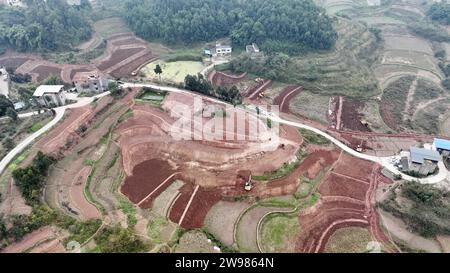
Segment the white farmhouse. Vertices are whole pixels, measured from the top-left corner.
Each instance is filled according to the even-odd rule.
[[[73,82],[78,92],[99,93],[101,93],[107,91],[109,81],[106,77],[95,72],[77,72],[73,78]]]
[[[229,45],[222,45],[219,43],[217,43],[215,48],[211,50],[212,55],[215,56],[221,56],[230,55],[232,52],[232,47]]]
[[[0,70],[0,95],[5,95],[3,96],[9,97],[10,83],[10,79],[9,75],[7,71],[4,67],[1,67]]]
[[[66,98],[64,92],[64,86],[62,85],[40,85],[35,91],[33,95],[36,99],[40,105],[47,107],[52,107],[61,106],[65,105],[66,101]]]

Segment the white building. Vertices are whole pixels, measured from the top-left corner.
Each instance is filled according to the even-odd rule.
[[[10,85],[10,77],[7,71],[4,67],[1,67],[0,70],[0,95],[5,95],[3,96],[9,97]]]
[[[47,107],[54,107],[61,106],[65,105],[66,101],[66,98],[64,92],[64,86],[62,85],[40,85],[35,91],[33,95],[36,99],[40,105]]]
[[[101,93],[107,91],[109,81],[108,80],[105,76],[98,74],[100,73],[90,72],[80,72],[76,73],[73,79],[73,83],[75,86],[78,92]]]
[[[252,43],[251,45],[247,45],[246,48],[246,52],[250,54],[259,53],[260,53],[260,50],[256,43]]]
[[[213,56],[221,56],[230,55],[232,52],[232,47],[228,45],[222,45],[219,43],[217,43],[216,46],[211,52]]]

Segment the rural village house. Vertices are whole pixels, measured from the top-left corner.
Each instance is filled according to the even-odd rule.
[[[65,105],[66,101],[66,98],[64,92],[64,86],[62,85],[40,85],[35,91],[33,95],[41,106],[48,107],[52,107],[61,106]]]
[[[86,72],[79,72],[77,73],[76,73],[73,79],[73,84],[74,84],[77,91],[79,92],[100,93],[106,91],[108,87],[108,81],[105,76],[98,74],[100,73]]]
[[[3,96],[9,97],[10,83],[10,78],[8,73],[4,67],[1,67],[0,70],[0,95],[5,95]]]

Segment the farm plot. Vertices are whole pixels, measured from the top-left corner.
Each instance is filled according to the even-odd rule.
[[[202,227],[207,214],[210,209],[221,199],[221,195],[219,191],[212,189],[205,189],[205,188],[196,186],[193,190],[191,186],[187,191],[181,190],[182,194],[175,202],[170,213],[169,217],[173,222],[178,223],[181,227],[190,229],[194,228],[198,228]]]
[[[285,88],[282,91],[273,101],[274,104],[279,106],[280,111],[283,112],[288,113],[289,111],[289,106],[292,99],[296,96],[301,93],[303,87],[299,86],[289,86]]]
[[[230,73],[226,73],[222,71],[217,71],[213,70],[208,76],[208,78],[213,85],[218,86],[233,85],[241,81],[245,80],[247,73],[243,73],[239,75],[234,75]]]
[[[357,100],[345,99],[344,98],[342,106],[342,128],[357,131],[370,131],[368,124],[363,120],[364,116],[362,112],[365,107],[365,103]]]
[[[265,252],[274,252],[289,253],[295,251],[295,238],[296,238],[300,228],[297,216],[290,216],[278,215],[274,214],[267,217],[264,221],[261,228],[261,239],[264,251]]]
[[[436,62],[433,57],[425,53],[423,53],[401,50],[393,50],[391,51],[385,51],[382,57],[381,64],[395,64],[409,66],[428,71],[432,72],[438,76],[442,76],[440,71],[436,64]]]
[[[224,244],[231,246],[235,243],[234,238],[234,231],[235,225],[240,216],[245,210],[249,208],[250,204],[243,202],[238,202],[220,201],[215,205],[214,205],[208,213],[205,222],[205,228]]]
[[[58,67],[42,65],[40,66],[38,66],[29,72],[39,75],[34,79],[39,82],[44,80],[53,75],[58,77],[62,77],[61,76],[62,69]]]
[[[152,206],[150,200],[159,194],[175,180],[174,174],[176,174],[176,170],[174,170],[170,164],[163,160],[157,159],[152,159],[142,162],[134,167],[132,176],[127,177],[124,183],[121,187],[121,192],[127,196],[133,203],[148,207]]]
[[[374,207],[373,192],[377,187],[380,175],[379,172],[380,168],[375,166],[369,162],[351,157],[350,155],[342,154],[340,159],[333,169],[319,186],[320,200],[314,207],[303,210],[300,213],[299,220],[301,231],[297,239],[296,250],[302,252],[321,252],[325,251],[327,243],[334,233],[341,228],[356,227],[369,228],[372,235],[377,240],[384,243],[387,242],[387,238],[380,229],[377,220],[377,214]],[[358,165],[358,169],[353,167]]]
[[[292,99],[290,106],[290,109],[293,113],[312,120],[317,121],[324,124],[328,124],[328,118],[330,97],[311,93],[305,90]]]
[[[195,230],[183,234],[179,240],[179,244],[175,246],[174,253],[217,253],[212,244],[208,240],[207,236],[203,233],[199,231]]]
[[[11,68],[14,70],[15,70],[19,67],[25,63],[30,60],[32,60],[32,58],[24,56],[22,57],[10,57],[7,56],[0,58],[0,66],[6,67],[7,68]]]
[[[419,38],[413,37],[406,37],[390,36],[386,36],[388,37],[384,37],[385,41],[385,48],[388,50],[398,50],[418,52],[427,54],[432,56],[433,55],[433,51],[430,44],[425,40]]]
[[[328,14],[335,14],[343,10],[350,9],[354,8],[356,4],[355,3],[354,1],[350,0],[325,0],[320,3],[326,10]]]
[[[360,253],[367,252],[369,244],[372,240],[370,232],[367,229],[358,227],[350,227],[348,228],[342,228],[335,231],[326,244],[324,252],[331,253]]]
[[[202,71],[206,67],[200,62],[190,61],[186,61],[168,62],[156,61],[158,62],[153,62],[145,66],[142,70],[149,79],[156,80],[160,80],[159,76],[153,71],[158,63],[161,67],[163,72],[161,75],[162,80],[171,82],[178,83],[184,82],[185,77],[188,75],[196,75]]]
[[[96,66],[101,70],[104,71],[125,60],[129,58],[129,57],[142,51],[142,48],[128,48],[126,49],[119,49],[114,52],[109,58],[109,59],[103,61]]]
[[[255,207],[245,212],[246,213],[242,216],[237,224],[236,233],[236,238],[238,247],[241,252],[250,252],[254,253],[259,252],[257,241],[257,228],[259,223],[263,216],[270,212],[279,211],[288,211],[292,209],[288,208],[267,207]]]
[[[357,19],[366,23],[369,25],[403,25],[406,23],[402,21],[391,17],[383,16],[368,16],[370,17],[365,17],[357,18]]]

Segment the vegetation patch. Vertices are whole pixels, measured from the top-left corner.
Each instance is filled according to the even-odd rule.
[[[325,252],[330,253],[362,253],[367,252],[368,243],[372,241],[371,235],[369,231],[365,228],[353,227],[347,228],[342,228],[335,231],[328,241],[325,248]]]
[[[280,51],[298,53],[305,49],[329,49],[334,45],[337,35],[332,25],[332,19],[328,16],[310,0],[250,0],[246,1],[232,0],[227,2],[216,0],[172,0],[163,2],[151,0],[143,1],[128,1],[126,5],[125,18],[127,22],[137,35],[149,40],[161,40],[167,43],[194,43],[200,41],[209,41],[228,36],[232,37],[233,43],[242,46],[256,42],[266,51]],[[276,14],[283,14],[283,20],[280,20]],[[164,28],[158,27],[164,25]]]
[[[112,227],[107,227],[101,230],[97,236],[95,237],[95,241],[97,245],[95,251],[103,253],[138,253],[147,251],[150,247],[150,244],[142,242],[136,234],[134,234],[133,230],[129,228],[125,229],[118,226]]]
[[[389,196],[382,202],[378,203],[379,207],[384,210],[403,220],[411,230],[425,237],[434,237],[437,235],[450,235],[450,197],[447,192],[432,185],[426,185],[415,182],[406,182],[389,191]],[[402,201],[400,202],[400,197]]]
[[[262,237],[262,241],[264,245],[264,250],[267,252],[294,252],[296,237],[300,229],[297,215],[290,216],[286,216],[279,214],[271,214],[264,219],[261,231]]]

